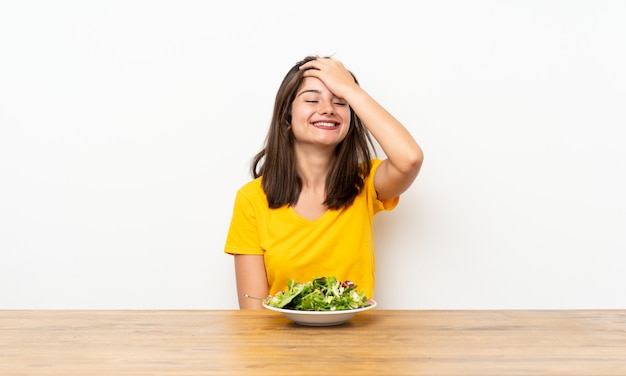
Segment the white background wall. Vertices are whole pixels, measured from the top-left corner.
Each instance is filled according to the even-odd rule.
[[[232,258],[222,252],[236,189],[248,180],[249,160],[260,148],[268,126],[275,92],[286,71],[306,54],[333,55],[355,73],[364,87],[406,125],[424,148],[426,159],[421,174],[395,211],[377,216],[378,301],[381,308],[453,309],[582,308],[626,308],[625,237],[626,220],[624,127],[626,123],[626,1],[252,1],[2,1],[0,14],[0,309],[114,308],[141,309],[236,309]]]

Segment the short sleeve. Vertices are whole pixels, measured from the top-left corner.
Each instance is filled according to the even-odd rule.
[[[233,213],[228,233],[224,252],[231,254],[245,254],[258,255],[263,254],[263,250],[260,245],[257,221],[257,214],[255,208],[254,201],[244,190],[240,189],[237,193],[234,204]]]
[[[371,202],[373,203],[374,214],[384,210],[386,211],[390,211],[396,208],[399,202],[399,196],[384,200],[379,200],[374,185],[374,178],[376,171],[382,162],[382,160],[378,159],[372,159],[372,166],[367,181],[367,189],[370,195]]]

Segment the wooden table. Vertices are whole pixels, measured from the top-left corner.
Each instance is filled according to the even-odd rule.
[[[88,376],[107,375],[374,375],[587,375],[626,375],[626,310],[483,311],[375,310],[360,313],[347,323],[332,327],[307,327],[294,324],[279,313],[268,311],[211,310],[135,311],[114,310],[72,311],[0,311],[0,375],[84,375]]]

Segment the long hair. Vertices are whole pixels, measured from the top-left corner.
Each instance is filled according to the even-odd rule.
[[[250,171],[254,179],[262,176],[262,187],[266,195],[270,208],[277,208],[287,205],[294,205],[298,200],[302,187],[302,181],[297,172],[294,145],[295,138],[290,128],[292,104],[304,78],[299,67],[309,61],[314,60],[318,56],[308,56],[293,66],[285,76],[276,94],[272,118],[263,149],[255,155],[252,161]],[[350,205],[363,188],[371,167],[371,155],[376,153],[370,134],[356,114],[351,110],[350,126],[345,139],[337,145],[326,180],[326,197],[324,203],[329,209],[337,209]],[[351,73],[357,84],[357,78]]]

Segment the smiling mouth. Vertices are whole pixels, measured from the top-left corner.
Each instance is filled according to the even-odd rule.
[[[321,128],[334,128],[338,127],[338,123],[332,122],[326,122],[323,121],[319,122],[315,122],[312,124],[316,127]]]

